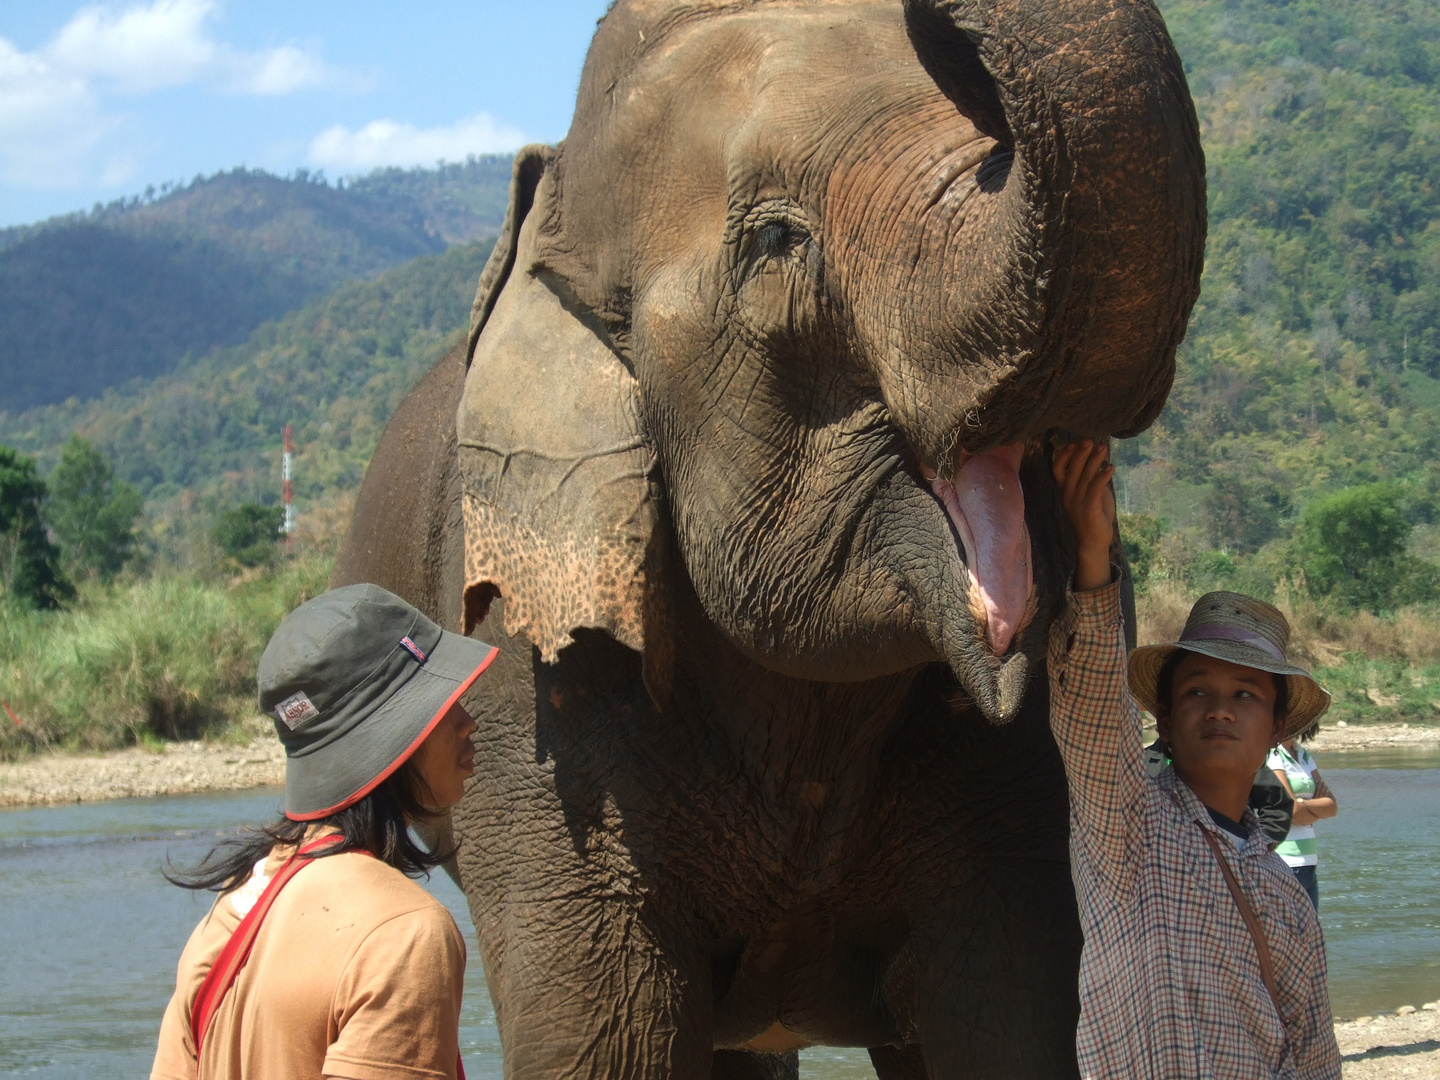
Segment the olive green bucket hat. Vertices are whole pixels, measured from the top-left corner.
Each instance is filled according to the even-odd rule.
[[[1128,679],[1131,691],[1142,706],[1154,715],[1159,711],[1157,686],[1160,669],[1177,648],[1286,677],[1288,706],[1285,740],[1310,727],[1330,706],[1331,696],[1307,671],[1288,662],[1285,652],[1291,630],[1285,616],[1271,605],[1242,594],[1217,590],[1203,595],[1192,608],[1179,641],[1136,648],[1129,656]]]
[[[261,709],[276,718],[276,730],[286,750],[286,816],[299,822],[324,818],[360,801],[399,768],[493,661],[499,650],[489,644],[444,630],[401,598],[374,584],[357,584],[329,591],[301,605],[287,617],[273,635],[260,660],[257,679]]]

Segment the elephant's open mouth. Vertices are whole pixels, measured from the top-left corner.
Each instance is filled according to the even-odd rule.
[[[957,449],[948,480],[922,462],[921,471],[948,516],[962,548],[970,584],[969,604],[978,624],[983,626],[985,642],[996,657],[1003,656],[1035,611],[1030,535],[1025,520],[1025,505],[1019,470],[1026,446],[1019,443],[976,454]]]

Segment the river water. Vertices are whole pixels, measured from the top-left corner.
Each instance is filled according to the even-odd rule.
[[[211,900],[167,885],[157,871],[168,856],[181,865],[195,861],[223,832],[273,816],[280,802],[277,791],[128,801],[0,812],[0,1077],[23,1076],[46,1080],[127,1080],[148,1075],[159,1019],[171,991],[180,949]],[[1352,1017],[1440,997],[1440,749],[1338,752],[1324,756],[1320,766],[1341,802],[1341,815],[1320,825],[1322,918],[1329,947],[1332,1003],[1337,1016]],[[442,873],[427,886],[453,911],[471,946],[461,1039],[468,1073],[475,1080],[502,1076],[498,1038],[464,898]],[[864,1050],[816,1049],[802,1053],[802,1075],[819,1080],[872,1075]]]

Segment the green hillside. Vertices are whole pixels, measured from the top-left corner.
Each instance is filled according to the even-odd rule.
[[[0,414],[74,398],[90,399],[133,378],[149,378],[171,371],[182,357],[241,342],[258,326],[349,280],[373,277],[390,266],[494,233],[502,217],[508,188],[509,158],[493,156],[428,170],[387,169],[336,187],[303,173],[287,179],[240,169],[46,223],[0,231]]]
[[[464,332],[478,276],[494,240],[485,238],[397,266],[374,280],[353,282],[254,332],[245,343],[189,360],[168,375],[104,395],[99,401],[42,407],[17,417],[0,417],[0,441],[38,453],[47,473],[58,462],[60,445],[75,430],[88,437],[148,498],[139,561],[113,583],[94,576],[77,580],[76,595],[59,611],[35,611],[0,592],[0,699],[14,716],[0,725],[0,762],[55,748],[96,750],[181,737],[254,737],[254,669],[265,643],[284,614],[325,587],[349,502],[388,417],[409,387]],[[214,530],[223,510],[249,500],[273,505],[279,500],[281,429],[293,425],[299,529],[293,556],[246,568],[222,557]]]
[[[386,170],[343,186],[238,172],[62,221],[0,232],[0,441],[37,455],[48,473],[72,431],[88,436],[147,497],[149,570],[113,585],[86,584],[74,609],[0,621],[0,685],[25,723],[0,728],[0,759],[47,746],[102,746],[202,729],[247,711],[245,681],[268,629],[287,607],[322,586],[343,509],[396,402],[464,327],[477,277],[504,207],[508,162],[487,158],[437,170]],[[1206,274],[1170,403],[1152,430],[1119,446],[1117,492],[1139,588],[1142,639],[1171,639],[1199,590],[1232,586],[1276,600],[1295,624],[1291,650],[1336,692],[1335,720],[1435,721],[1440,709],[1440,90],[1440,5],[1414,0],[1160,0],[1196,95],[1209,168],[1210,228]],[[245,500],[274,504],[278,495],[281,428],[295,425],[297,501],[324,541],[239,586],[203,550],[216,512]],[[48,401],[146,373],[91,400],[13,411],[17,402]],[[33,324],[50,328],[17,344],[15,313],[28,303]],[[131,353],[95,350],[110,339],[131,341]]]
[[[1233,587],[1275,600],[1292,618],[1292,652],[1315,668],[1337,697],[1332,719],[1435,722],[1440,711],[1440,464],[1440,7],[1420,0],[1160,0],[1195,93],[1208,165],[1210,226],[1205,277],[1169,404],[1152,430],[1120,447],[1117,492],[1142,574],[1141,635],[1150,640],[1172,638],[1197,592]]]
[[[1161,0],[1196,96],[1208,161],[1211,221],[1206,274],[1170,404],[1153,430],[1121,448],[1121,493],[1131,512],[1164,517],[1171,533],[1195,527],[1190,542],[1240,556],[1290,535],[1311,498],[1346,485],[1391,480],[1405,484],[1422,541],[1440,483],[1440,420],[1440,6],[1415,0]],[[306,179],[283,181],[253,173],[224,174],[143,203],[103,208],[65,227],[127,239],[183,224],[191,245],[173,256],[192,289],[212,289],[242,309],[246,296],[297,296],[293,274],[363,277],[403,253],[404,242],[441,244],[472,239],[503,213],[508,163],[501,157],[433,170],[383,170],[338,189]],[[171,459],[147,461],[149,442],[120,446],[126,475],[162,494],[243,471],[226,419],[211,417]],[[106,402],[0,418],[0,434],[39,449],[56,445],[75,421],[97,431],[121,424],[112,414],[191,384],[185,372],[147,392],[126,391]],[[1229,532],[1200,529],[1202,504],[1217,482],[1269,525],[1230,515]],[[0,232],[0,275],[7,255],[56,231],[48,228]],[[353,238],[374,224],[368,243],[336,244],[328,230],[343,204]],[[54,380],[64,361],[35,352],[23,365]],[[257,251],[270,252],[269,275],[246,277],[239,265]],[[223,245],[235,262],[204,271],[204,244]],[[237,335],[250,318],[218,311],[209,325]],[[185,371],[217,371],[245,353],[244,345]],[[50,311],[60,324],[75,320],[77,310],[55,302]],[[326,408],[338,408],[348,390],[340,379]],[[164,302],[166,288],[145,284],[150,302]],[[26,377],[0,369],[0,388]],[[92,348],[83,365],[91,371],[103,362]],[[142,280],[138,268],[104,272]],[[290,320],[262,334],[291,334]],[[79,342],[66,345],[66,358],[85,352]]]
[[[507,207],[512,159],[509,155],[487,155],[456,164],[444,164],[432,169],[384,168],[345,183],[345,189],[351,196],[367,200],[381,206],[418,208],[424,231],[450,244],[463,243],[494,235],[498,231]]]
[[[1440,535],[1440,5],[1411,0],[1161,0],[1196,96],[1209,169],[1210,229],[1206,273],[1170,403],[1152,430],[1120,446],[1118,492],[1156,621],[1203,587],[1236,586],[1290,604],[1313,657],[1336,659],[1346,650],[1423,664],[1440,658],[1436,587]],[[171,375],[109,391],[101,399],[0,416],[0,440],[38,453],[45,468],[76,428],[116,459],[120,475],[147,493],[157,520],[183,506],[275,497],[280,427],[289,420],[299,432],[298,486],[302,499],[326,499],[354,488],[389,411],[406,388],[461,328],[487,244],[481,242],[406,264],[374,281],[355,283],[259,329],[245,343],[206,354],[198,347]],[[106,208],[64,227],[113,237],[147,236],[183,221],[186,247],[171,259],[196,290],[223,280],[236,304],[272,291],[301,295],[286,274],[373,274],[373,251],[466,240],[503,211],[506,162],[487,159],[437,170],[383,171],[340,188],[231,173],[143,205]],[[1324,500],[1348,488],[1376,522],[1397,517],[1380,547],[1361,536],[1380,568],[1354,569],[1350,554],[1324,547],[1342,508]],[[324,208],[344,205],[353,237],[374,225],[366,244],[330,245]],[[0,234],[0,277],[13,254],[50,234],[34,229]],[[63,356],[26,356],[28,371],[74,370],[76,343]],[[288,211],[250,210],[245,191],[283,191]],[[269,273],[246,278],[240,264],[258,250],[272,254]],[[220,245],[236,262],[206,270],[207,244]],[[210,327],[240,327],[264,306],[257,300],[245,319],[217,314]],[[85,315],[54,301],[46,311],[61,323]],[[150,281],[141,294],[163,301],[166,286]],[[4,369],[1,388],[30,376]]]
[[[109,390],[97,401],[49,406],[0,420],[0,442],[40,456],[42,468],[54,466],[60,445],[76,430],[114,461],[117,475],[140,489],[156,512],[183,495],[184,505],[204,510],[246,498],[271,504],[278,499],[281,438],[284,425],[292,424],[297,447],[295,488],[298,500],[311,500],[355,489],[387,419],[405,392],[465,328],[479,274],[494,238],[453,247],[442,254],[415,259],[370,281],[353,282],[258,330],[244,343],[188,361],[171,374],[128,388]]]
[[[1160,423],[1131,449],[1130,462],[1163,461],[1184,484],[1205,487],[1220,473],[1278,487],[1290,496],[1291,516],[1314,494],[1345,485],[1393,478],[1431,489],[1440,369],[1440,91],[1440,7],[1417,0],[1174,0],[1161,4],[1185,62],[1200,115],[1209,171],[1210,234],[1202,293],[1182,355],[1176,390]],[[1202,493],[1182,485],[1170,511]]]

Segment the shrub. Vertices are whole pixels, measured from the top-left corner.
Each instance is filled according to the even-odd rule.
[[[1190,564],[1185,570],[1185,581],[1201,592],[1217,589],[1233,589],[1238,566],[1235,559],[1225,552],[1217,550],[1202,550],[1196,553]]]
[[[251,568],[268,564],[275,556],[281,527],[284,521],[283,507],[266,507],[255,504],[243,504],[221,514],[216,524],[213,535],[216,542],[226,556],[243,566]]]
[[[1284,518],[1291,513],[1291,499],[1274,481],[1261,477],[1248,477],[1232,471],[1214,475],[1209,491],[1202,501],[1207,535],[1214,547],[1244,554],[1253,553],[1281,532]]]
[[[183,575],[150,578],[123,586],[90,585],[72,611],[25,613],[0,625],[0,696],[21,719],[19,728],[7,719],[0,727],[0,757],[11,758],[39,749],[108,749],[132,744],[147,736],[178,738],[214,734],[254,711],[255,669],[261,652],[280,620],[298,604],[326,589],[331,562],[327,557],[307,555],[263,576],[226,587]]]
[[[1405,553],[1412,526],[1404,512],[1404,495],[1397,486],[1386,484],[1369,484],[1346,489],[1313,501],[1303,514],[1296,540],[1297,552],[1312,594],[1332,598],[1344,606],[1377,612],[1392,610],[1408,603],[1421,603],[1436,599],[1440,570]]]
[[[1199,594],[1191,595],[1180,582],[1158,578],[1144,596],[1138,597],[1136,607],[1138,644],[1143,645],[1176,641],[1180,636],[1193,601]]]

